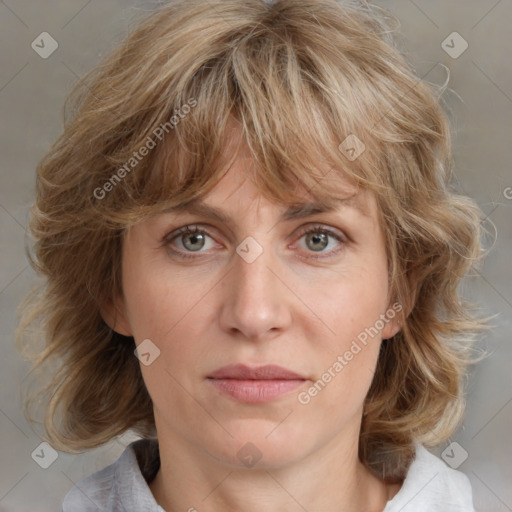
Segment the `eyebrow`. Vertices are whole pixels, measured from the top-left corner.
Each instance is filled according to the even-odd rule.
[[[336,211],[340,206],[354,209],[364,216],[368,216],[368,213],[355,198],[353,195],[346,198],[341,198],[324,202],[316,201],[305,203],[296,203],[289,205],[281,215],[281,220],[287,221],[304,218],[322,213],[330,213]],[[196,198],[165,210],[163,213],[186,213],[195,214],[216,220],[221,223],[230,224],[232,221],[229,215],[219,208],[209,205],[199,198]]]

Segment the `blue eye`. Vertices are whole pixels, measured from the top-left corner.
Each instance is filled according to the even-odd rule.
[[[202,250],[206,245],[207,238],[214,239],[205,229],[194,226],[185,226],[170,234],[164,237],[163,243],[167,246],[172,253],[181,258],[197,258],[202,253],[207,252]],[[313,226],[302,232],[300,238],[305,237],[306,251],[312,253],[322,253],[322,256],[311,254],[305,257],[316,259],[329,257],[338,254],[344,247],[347,242],[346,239],[335,232],[322,226]],[[328,247],[331,239],[334,239],[341,247],[325,251],[325,248]],[[178,249],[171,247],[177,243],[180,247]],[[192,253],[199,253],[197,256]]]

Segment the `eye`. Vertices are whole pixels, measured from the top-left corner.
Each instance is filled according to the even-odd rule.
[[[186,258],[194,258],[199,257],[192,253],[204,253],[203,248],[210,249],[216,244],[212,243],[207,247],[207,239],[214,239],[207,231],[196,226],[185,226],[164,237],[163,244],[168,247],[171,252],[179,257]],[[343,249],[347,242],[346,238],[336,232],[321,226],[316,225],[302,231],[300,235],[300,240],[304,239],[306,248],[305,251],[310,253],[306,258],[326,258],[337,254]],[[330,244],[330,240],[336,240],[338,247],[325,250]],[[322,256],[318,256],[311,253],[322,253]],[[179,248],[172,247],[177,245]]]
[[[347,240],[336,232],[319,225],[315,225],[301,232],[301,241],[304,236],[306,248],[315,253],[322,253],[322,256],[313,255],[313,254],[307,256],[315,259],[329,257],[338,254],[344,247],[347,242]],[[325,248],[329,246],[330,239],[336,240],[338,247],[326,251]]]
[[[181,247],[177,250],[171,247],[171,251],[183,257],[196,257],[185,253],[190,252],[205,252],[200,250],[205,246],[206,238],[211,238],[208,232],[195,226],[185,226],[165,237],[163,242],[170,247],[176,241]]]

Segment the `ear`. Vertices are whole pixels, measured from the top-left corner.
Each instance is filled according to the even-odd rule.
[[[401,328],[401,324],[402,312],[397,310],[394,318],[390,319],[386,324],[382,331],[382,338],[383,340],[391,338],[399,332]],[[395,311],[395,308],[390,307],[387,312],[391,311]],[[385,315],[388,316],[390,315]]]
[[[409,274],[408,279],[408,288],[407,295],[404,300],[400,301],[395,298],[395,301],[390,301],[385,315],[390,319],[382,331],[382,339],[388,339],[393,337],[400,331],[405,320],[411,312],[415,304],[417,298],[418,282],[414,274]],[[392,319],[390,312],[394,312],[395,313]]]
[[[123,298],[117,298],[106,300],[100,309],[101,315],[106,324],[113,330],[118,333],[125,336],[133,336],[131,328],[127,317],[126,310]]]

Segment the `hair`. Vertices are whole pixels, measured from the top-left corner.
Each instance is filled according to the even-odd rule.
[[[337,198],[330,177],[340,175],[375,195],[387,249],[390,295],[403,306],[400,332],[382,343],[373,382],[365,401],[359,443],[359,459],[378,476],[388,479],[403,479],[412,458],[414,441],[433,447],[448,438],[460,424],[464,408],[464,386],[471,361],[471,345],[484,325],[458,293],[459,282],[482,258],[480,210],[472,199],[456,193],[452,185],[453,163],[449,120],[439,101],[444,89],[419,78],[392,38],[398,20],[366,2],[343,2],[335,0],[279,0],[271,4],[260,0],[177,0],[168,2],[144,18],[104,60],[73,88],[65,103],[64,131],[37,166],[36,198],[31,212],[30,231],[34,240],[32,266],[44,280],[25,301],[17,339],[29,354],[28,327],[37,322],[34,370],[53,363],[51,376],[36,395],[46,404],[44,423],[47,439],[61,450],[74,452],[99,446],[130,429],[145,437],[155,435],[152,403],[143,381],[133,339],[114,332],[101,317],[100,306],[121,293],[121,251],[124,232],[137,221],[207,193],[221,179],[231,163],[221,159],[228,122],[236,122],[256,164],[255,179],[263,195],[285,204],[300,201],[299,183],[319,202]],[[356,158],[345,152],[347,139],[364,151]]]

